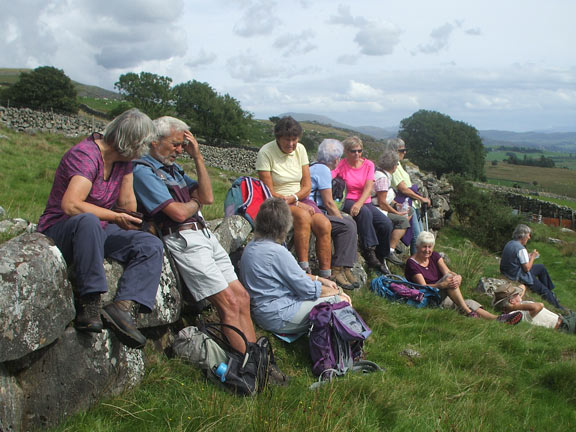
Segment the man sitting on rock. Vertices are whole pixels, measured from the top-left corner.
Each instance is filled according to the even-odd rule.
[[[216,238],[206,226],[200,212],[202,205],[213,203],[213,194],[210,179],[198,143],[186,124],[178,119],[166,116],[154,120],[157,135],[150,145],[149,153],[134,165],[134,189],[139,205],[159,226],[166,246],[172,254],[182,278],[196,301],[207,299],[217,310],[222,322],[236,327],[242,331],[250,342],[255,342],[256,338],[250,314],[250,299],[248,293],[238,279],[228,255]],[[175,160],[184,150],[194,161],[198,179],[194,180],[187,176]],[[226,331],[227,336],[234,347],[243,352],[244,344],[241,338],[233,331]]]

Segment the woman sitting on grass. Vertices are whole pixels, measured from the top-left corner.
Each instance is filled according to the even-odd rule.
[[[250,294],[252,317],[259,326],[266,330],[278,333],[295,334],[307,331],[309,324],[308,315],[314,306],[323,302],[336,303],[343,300],[351,303],[350,299],[335,283],[329,279],[308,274],[299,266],[297,261],[283,244],[287,234],[292,226],[293,219],[288,204],[281,198],[272,198],[265,201],[260,208],[256,218],[254,232],[256,238],[245,247],[240,263],[240,270],[242,282]]]
[[[482,305],[472,299],[465,300],[462,295],[460,288],[462,277],[449,269],[441,255],[434,251],[435,239],[433,234],[423,230],[418,236],[416,242],[416,253],[409,258],[406,264],[405,273],[407,280],[423,285],[427,285],[439,289],[442,300],[442,306],[447,307],[452,306],[457,308],[468,317],[481,318],[488,320],[492,320],[496,319],[513,324],[518,323],[521,319],[521,315],[516,313],[512,314],[503,314],[498,317],[483,309]],[[445,300],[447,296],[450,300]]]
[[[497,310],[509,313],[518,311],[523,315],[523,320],[531,324],[544,327],[561,330],[570,333],[576,333],[576,315],[573,311],[566,315],[559,315],[549,310],[540,302],[527,301],[522,299],[525,292],[525,285],[509,282],[494,294],[493,307]]]

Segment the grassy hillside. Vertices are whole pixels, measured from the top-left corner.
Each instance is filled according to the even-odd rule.
[[[547,168],[512,165],[501,162],[494,166],[488,161],[485,166],[486,176],[489,183],[510,186],[517,184],[521,187],[535,190],[539,190],[569,197],[576,198],[576,171],[567,169],[557,168]]]
[[[363,288],[352,294],[354,305],[372,328],[373,334],[366,344],[367,357],[385,368],[385,373],[373,375],[349,375],[312,392],[308,387],[316,380],[311,373],[306,338],[289,345],[260,330],[272,338],[278,364],[293,378],[287,388],[274,388],[254,398],[235,397],[206,382],[199,371],[180,361],[147,349],[146,375],[140,386],[117,397],[104,400],[88,412],[74,416],[52,431],[220,431],[224,430],[245,431],[446,431],[571,430],[576,422],[576,337],[522,323],[515,327],[463,317],[454,311],[412,308],[387,302]],[[0,204],[13,216],[37,219],[47,199],[54,171],[63,152],[78,140],[45,134],[27,136],[0,128],[0,154]],[[477,299],[490,310],[490,300],[473,290],[480,276],[497,276],[498,258],[467,242],[466,235],[456,223],[440,232],[436,249],[447,254],[451,268],[464,276],[464,296]],[[576,235],[537,225],[530,246],[537,248],[555,280],[559,299],[569,308],[576,308]],[[217,197],[216,205],[205,208],[209,218],[221,214],[227,179],[235,174],[210,170]],[[564,239],[564,246],[547,243],[548,236]],[[416,350],[420,356],[410,357],[404,353],[406,349]]]

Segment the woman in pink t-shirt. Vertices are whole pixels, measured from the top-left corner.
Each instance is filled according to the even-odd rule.
[[[363,256],[369,266],[385,273],[390,273],[384,260],[390,253],[390,235],[393,228],[392,221],[371,203],[371,193],[374,181],[374,163],[362,157],[363,145],[361,140],[357,136],[352,136],[343,141],[345,153],[345,157],[332,172],[333,177],[340,177],[346,182],[346,193],[345,202],[342,210],[350,214],[356,220]]]

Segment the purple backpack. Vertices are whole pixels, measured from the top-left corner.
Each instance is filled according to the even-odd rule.
[[[356,311],[346,302],[342,301],[334,304],[324,302],[314,306],[309,315],[311,326],[309,337],[310,353],[313,365],[311,370],[322,379],[331,379],[333,375],[342,376],[349,370],[368,372],[382,370],[379,366],[371,362],[361,360],[363,345],[363,341],[371,334],[371,330]]]

